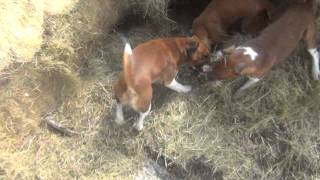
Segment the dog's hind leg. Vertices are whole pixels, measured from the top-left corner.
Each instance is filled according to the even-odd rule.
[[[116,117],[115,122],[119,125],[121,125],[125,123],[123,115],[123,108],[122,104],[118,103],[117,102],[116,109]]]
[[[117,102],[116,107],[116,113],[115,122],[120,125],[121,125],[125,123],[123,115],[123,102],[122,102],[124,98],[125,94],[127,90],[127,86],[124,79],[123,75],[121,75],[119,79],[113,87],[113,91],[115,98]]]
[[[305,33],[304,40],[306,45],[308,49],[309,54],[312,56],[313,64],[312,73],[313,77],[315,80],[319,80],[320,76],[319,59],[319,53],[316,47],[316,33],[317,33],[316,29],[316,25],[314,21],[308,26],[308,28]]]

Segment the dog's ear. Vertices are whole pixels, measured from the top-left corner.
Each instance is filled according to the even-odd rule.
[[[199,43],[195,41],[192,41],[187,45],[186,50],[187,56],[190,56],[188,57],[192,56],[192,55],[197,49],[199,45]]]
[[[256,66],[252,64],[240,63],[236,65],[234,70],[235,70],[236,73],[240,75],[247,75],[251,74],[256,70]]]
[[[233,45],[229,47],[222,50],[223,52],[223,53],[227,54],[231,54],[236,48],[235,45]]]

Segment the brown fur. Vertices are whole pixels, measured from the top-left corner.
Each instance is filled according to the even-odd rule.
[[[189,54],[197,48],[196,42],[191,38],[163,38],[149,41],[141,44],[134,48],[132,57],[124,53],[124,71],[120,76],[114,87],[114,93],[118,102],[122,104],[131,106],[135,110],[139,112],[146,112],[151,102],[152,96],[152,82],[158,81],[167,86],[175,77],[181,64],[185,63],[194,64],[195,62],[190,60]]]

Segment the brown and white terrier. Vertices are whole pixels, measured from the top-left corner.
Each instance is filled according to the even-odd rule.
[[[230,28],[240,21],[240,28],[243,32],[251,34],[256,33],[260,31],[268,25],[270,17],[274,8],[272,3],[267,0],[213,0],[199,16],[193,21],[192,28],[192,32],[195,38],[200,42],[197,51],[193,54],[193,59],[198,59],[205,58],[209,55],[210,49],[212,45],[216,45],[222,42],[227,39]]]
[[[143,126],[143,122],[145,118],[149,113],[151,109],[151,103],[153,90],[152,85],[155,82],[159,82],[169,88],[178,92],[186,93],[191,91],[191,86],[178,83],[175,78],[181,64],[186,63],[191,65],[195,65],[199,62],[191,60],[191,56],[197,48],[198,44],[193,38],[187,37],[179,37],[175,38],[166,38],[151,40],[141,44],[132,50],[130,44],[126,43],[123,56],[123,71],[114,86],[114,92],[117,103],[116,108],[116,117],[115,122],[118,124],[124,124],[123,109],[123,105],[127,105],[139,113],[139,117],[133,126],[138,130],[142,130]]]
[[[294,4],[289,6],[285,12],[275,21],[261,32],[259,36],[245,43],[238,47],[233,47],[229,48],[224,51],[228,56],[226,61],[222,60],[202,67],[203,72],[205,72],[208,78],[212,80],[219,80],[241,76],[245,76],[250,79],[237,91],[240,92],[248,88],[260,80],[273,66],[282,62],[295,50],[300,40],[304,41],[313,60],[312,74],[314,79],[319,80],[320,71],[319,70],[319,53],[316,47],[316,24],[312,9],[312,0],[307,0],[306,4]]]

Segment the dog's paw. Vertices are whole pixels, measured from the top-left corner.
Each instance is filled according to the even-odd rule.
[[[120,118],[118,117],[114,120],[117,125],[121,125],[125,124],[125,122],[123,118]]]
[[[215,58],[215,61],[217,61],[221,59],[222,57],[223,59],[223,55],[224,56],[222,51],[220,50],[218,51],[214,54]]]
[[[187,93],[191,91],[192,90],[192,86],[188,85],[184,85],[182,89],[181,90],[182,93]]]
[[[136,121],[133,125],[133,126],[137,131],[141,131],[143,128],[143,124],[142,123],[138,123]]]
[[[313,76],[314,81],[315,80],[319,80],[320,78],[320,70],[313,70],[313,74],[312,72]]]
[[[212,70],[212,68],[208,65],[203,65],[202,67],[202,71],[205,73],[213,71]]]

